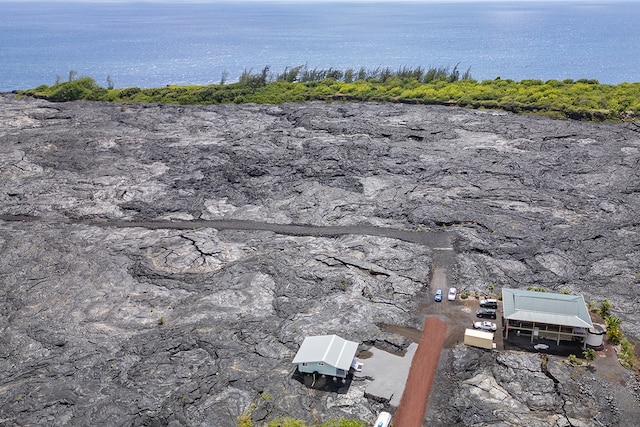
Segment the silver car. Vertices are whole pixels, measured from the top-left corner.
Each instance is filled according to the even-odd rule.
[[[473,327],[476,329],[484,330],[489,331],[496,331],[497,327],[495,323],[488,321],[481,321],[477,322],[474,322]]]

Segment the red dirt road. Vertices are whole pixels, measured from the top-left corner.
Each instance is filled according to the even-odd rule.
[[[447,333],[447,323],[435,317],[430,317],[425,320],[422,339],[413,358],[405,388],[400,403],[393,420],[393,427],[421,427],[424,417],[433,381],[438,365],[441,352]]]

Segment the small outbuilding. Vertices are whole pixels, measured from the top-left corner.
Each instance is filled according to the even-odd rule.
[[[465,331],[464,340],[464,344],[470,346],[492,350],[494,347],[493,341],[494,337],[494,333],[490,332],[467,328]]]
[[[325,335],[323,336],[313,336],[305,338],[296,355],[292,363],[297,364],[298,370],[302,373],[307,373],[327,375],[341,378],[345,378],[349,372],[352,365],[356,370],[362,366],[355,357],[358,346],[358,343],[346,340],[336,335]]]

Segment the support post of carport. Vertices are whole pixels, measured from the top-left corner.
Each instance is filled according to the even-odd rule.
[[[507,339],[508,341],[509,335],[509,320],[502,317],[502,321],[505,326],[505,339]]]
[[[531,334],[531,338],[530,342],[533,343],[534,336],[535,330],[535,325],[536,325],[534,321],[532,324]]]

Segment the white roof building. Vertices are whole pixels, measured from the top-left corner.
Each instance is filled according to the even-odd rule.
[[[570,295],[503,288],[502,295],[504,319],[506,319],[583,328],[589,328],[593,326],[586,304],[582,295]]]
[[[559,345],[560,340],[572,340],[576,338],[583,340],[586,336],[589,329],[593,327],[588,309],[582,295],[571,295],[513,289],[502,289],[503,316],[506,327],[506,337],[508,338],[510,330],[515,330],[519,333],[523,332],[531,335],[531,341],[540,338],[554,338]]]
[[[358,346],[356,342],[346,340],[336,335],[326,335],[322,336],[313,336],[305,338],[296,355],[292,363],[297,364],[301,367],[304,365],[328,365],[339,370],[348,371],[356,353]]]

